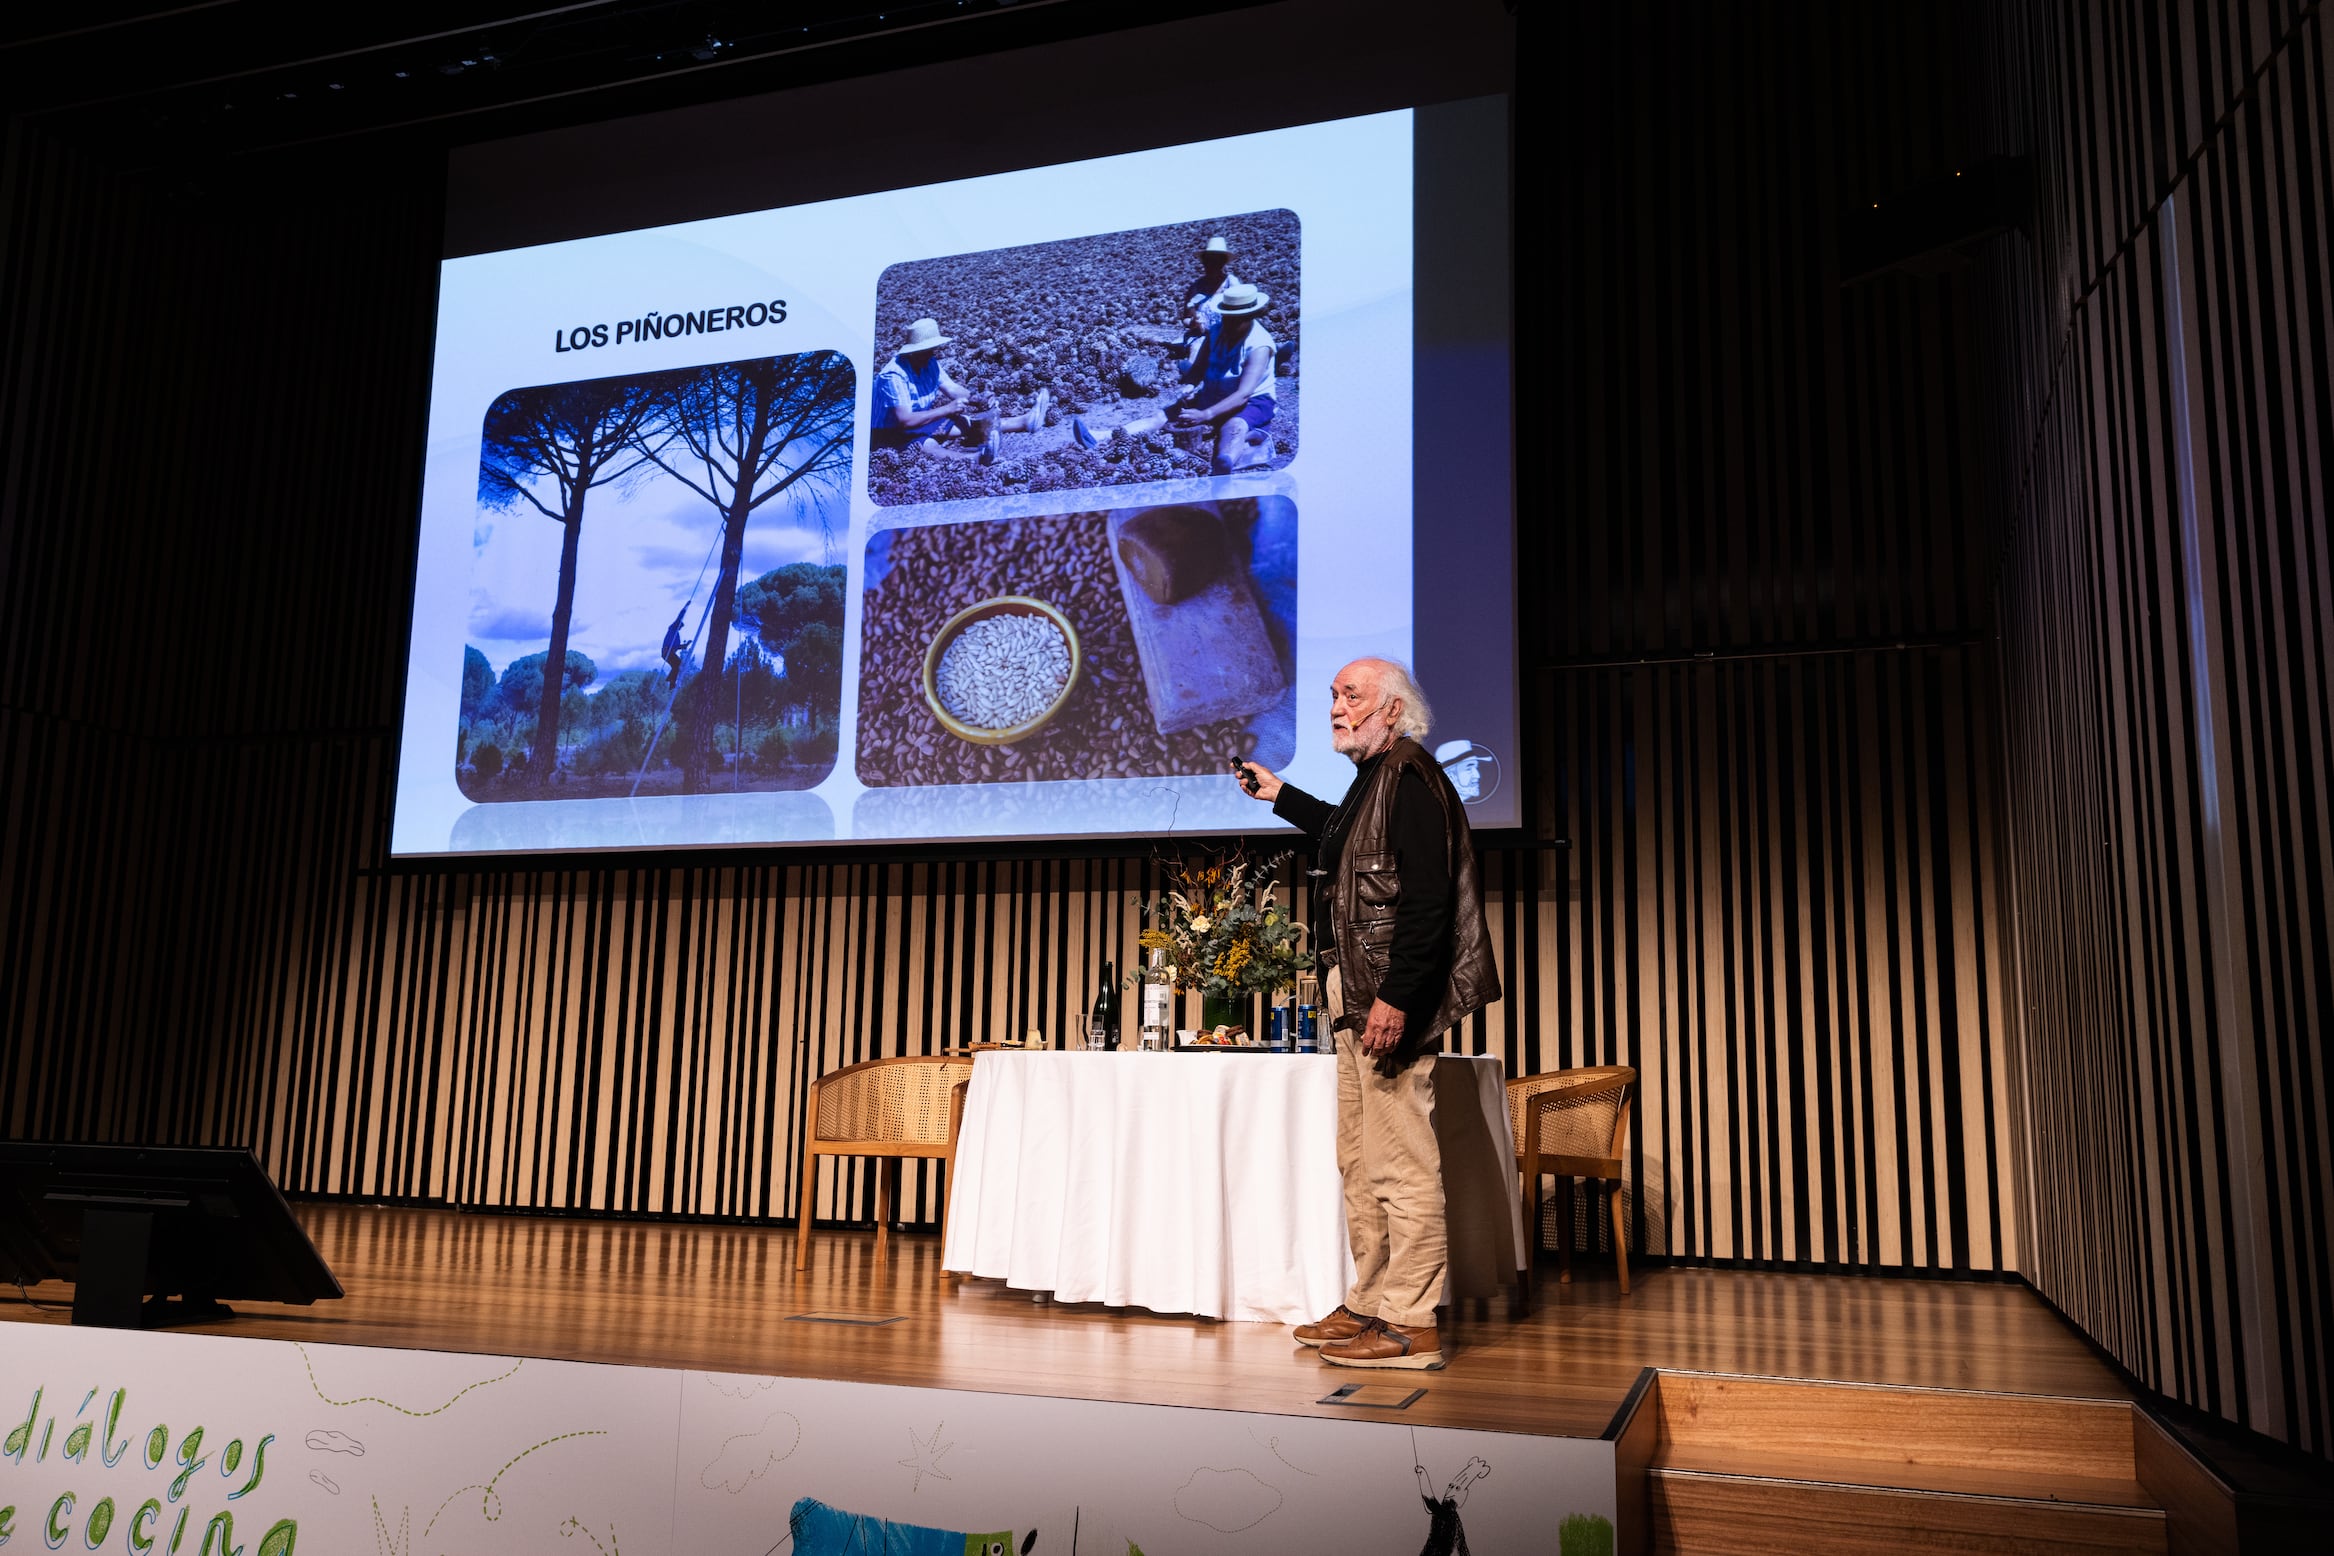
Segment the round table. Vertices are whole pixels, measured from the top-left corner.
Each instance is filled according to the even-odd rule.
[[[1352,1274],[1335,1153],[1337,1062],[1333,1056],[1239,1052],[1187,1054],[998,1051],[977,1055],[956,1151],[943,1267],[1073,1301],[1288,1324],[1320,1316],[1343,1300]],[[1526,1254],[1502,1068],[1498,1059],[1445,1056],[1438,1061],[1436,1125],[1443,1150],[1452,1249],[1445,1295],[1487,1295],[1511,1280]]]

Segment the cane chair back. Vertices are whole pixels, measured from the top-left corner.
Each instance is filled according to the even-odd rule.
[[[1544,1073],[1508,1082],[1511,1124],[1520,1167],[1535,1116],[1543,1172],[1595,1178],[1620,1177],[1630,1101],[1638,1074],[1632,1066],[1601,1066]]]
[[[901,1145],[946,1146],[950,1138],[950,1100],[955,1085],[970,1079],[972,1060],[920,1057],[880,1060],[834,1072],[817,1082],[817,1138],[821,1143],[878,1142]],[[858,1151],[850,1154],[890,1154]]]
[[[902,1158],[939,1159],[947,1165],[947,1193],[954,1189],[953,1158],[973,1062],[968,1056],[899,1056],[852,1065],[819,1078],[812,1085],[805,1121],[797,1230],[797,1269],[807,1268],[820,1158],[831,1156],[867,1156],[882,1159],[878,1182],[876,1263],[886,1262]],[[948,1204],[944,1196],[939,1225],[944,1239]]]
[[[1509,1104],[1525,1205],[1538,1207],[1540,1178],[1547,1175],[1600,1182],[1609,1201],[1620,1290],[1625,1297],[1629,1291],[1623,1206],[1626,1140],[1638,1072],[1631,1066],[1602,1066],[1552,1072],[1517,1078],[1508,1083]],[[1559,1250],[1564,1265],[1560,1280],[1569,1281],[1570,1215],[1566,1212]],[[1561,1204],[1570,1205],[1568,1183]]]

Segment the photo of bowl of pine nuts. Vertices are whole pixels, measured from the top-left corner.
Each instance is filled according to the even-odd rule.
[[[1066,615],[1050,603],[1020,594],[988,598],[955,613],[933,637],[924,657],[922,681],[925,697],[941,727],[962,741],[982,745],[1008,745],[1041,731],[1069,700],[1081,670],[1079,636]]]

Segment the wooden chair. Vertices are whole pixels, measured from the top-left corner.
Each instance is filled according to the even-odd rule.
[[[1538,1249],[1538,1192],[1541,1177],[1580,1178],[1607,1184],[1621,1294],[1629,1293],[1623,1203],[1623,1158],[1637,1071],[1629,1066],[1606,1066],[1557,1071],[1512,1079],[1507,1086],[1524,1201],[1532,1220],[1532,1247]],[[1568,1282],[1571,1245],[1570,1184],[1565,1182],[1563,1231],[1559,1241],[1560,1281]]]
[[[938,1158],[948,1165],[947,1191],[954,1192],[953,1160],[973,1063],[968,1057],[904,1056],[855,1064],[820,1077],[813,1084],[804,1123],[796,1269],[808,1268],[819,1159],[828,1156],[870,1156],[882,1159],[878,1180],[876,1263],[888,1261],[890,1228],[897,1204],[900,1162],[905,1158]],[[947,1202],[941,1206],[941,1233],[945,1237]]]

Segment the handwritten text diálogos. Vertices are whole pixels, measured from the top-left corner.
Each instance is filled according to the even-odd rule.
[[[37,1533],[51,1551],[78,1535],[81,1550],[122,1549],[136,1556],[293,1556],[298,1525],[290,1518],[278,1520],[251,1545],[236,1543],[236,1510],[223,1504],[204,1518],[205,1492],[188,1493],[199,1483],[225,1504],[238,1503],[260,1489],[271,1433],[249,1448],[240,1436],[214,1452],[205,1450],[205,1428],[198,1425],[175,1437],[167,1424],[155,1424],[142,1435],[121,1427],[128,1390],[114,1388],[101,1411],[91,1412],[101,1390],[88,1390],[63,1437],[60,1459],[90,1470],[94,1484],[58,1494],[45,1509],[15,1506],[0,1482],[0,1548],[20,1535]],[[0,1457],[21,1466],[47,1462],[61,1417],[55,1408],[43,1419],[45,1386],[34,1390],[27,1416],[0,1440]],[[258,1521],[248,1507],[243,1512],[247,1528]]]

